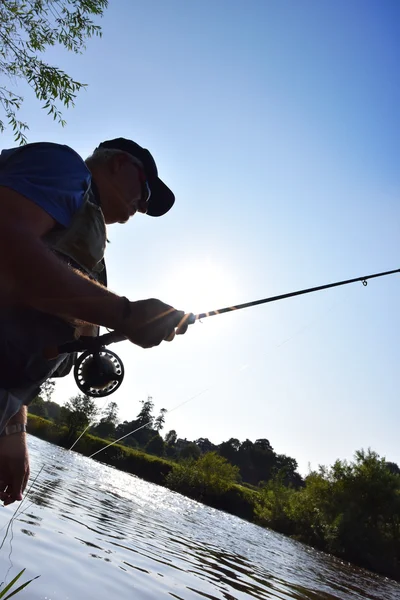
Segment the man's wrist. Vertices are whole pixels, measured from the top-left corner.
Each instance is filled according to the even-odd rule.
[[[22,424],[26,425],[27,423],[27,408],[26,406],[22,406],[19,411],[8,420],[7,425],[8,426],[14,425],[17,424]]]
[[[26,432],[26,424],[24,423],[14,423],[16,424],[8,425],[6,426],[0,435],[0,439],[1,438],[16,434],[25,434]]]

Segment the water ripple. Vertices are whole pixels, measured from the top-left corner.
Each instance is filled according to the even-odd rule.
[[[400,585],[295,542],[275,533],[211,508],[112,468],[30,437],[32,468],[32,481],[45,463],[29,495],[29,501],[13,526],[13,541],[8,540],[0,554],[0,581],[10,566],[8,555],[11,551],[12,566],[10,576],[26,566],[26,576],[42,575],[29,588],[29,599],[78,600],[94,597],[98,600],[120,599],[157,600],[164,598],[180,600],[373,600],[399,600]],[[0,511],[0,528],[6,524],[14,511],[10,508]]]

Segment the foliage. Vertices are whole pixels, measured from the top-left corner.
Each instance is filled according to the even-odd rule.
[[[107,405],[103,411],[103,415],[100,420],[91,430],[94,434],[104,438],[115,438],[116,430],[116,426],[118,422],[118,407],[117,403],[112,401]]]
[[[254,443],[248,439],[242,442],[235,438],[231,438],[227,441],[222,443],[218,446],[218,453],[233,464],[239,467],[242,480],[253,485],[257,485],[261,482],[266,482],[275,476],[277,472],[285,473],[285,477],[284,481],[286,485],[291,485],[295,487],[299,487],[304,484],[301,477],[297,471],[297,464],[296,460],[285,455],[277,455],[274,451],[269,441],[264,438],[256,440]]]
[[[27,432],[44,440],[57,444],[59,444],[61,439],[67,437],[67,429],[44,418],[28,413]]]
[[[87,426],[91,420],[92,420],[96,417],[98,410],[95,401],[91,398],[85,395],[78,395],[69,399],[69,400],[61,409],[60,422],[67,427],[68,433],[68,438],[70,439]]]
[[[354,462],[338,461],[330,468],[320,467],[319,472],[310,474],[306,481],[306,486],[292,507],[292,518],[301,524],[305,535],[309,536],[311,543],[315,537],[320,544],[322,538],[324,549],[369,568],[378,568],[380,572],[400,576],[400,476],[388,467],[385,460],[372,451],[356,451]]]
[[[174,430],[170,430],[165,436],[165,443],[168,445],[172,445],[172,446],[176,443],[177,439],[177,432]]]
[[[154,402],[150,396],[145,400],[140,401],[142,407],[139,413],[136,418],[139,427],[144,427],[148,429],[152,429],[154,424],[154,418],[152,414],[154,407]]]
[[[163,429],[165,422],[165,415],[167,411],[167,409],[163,408],[161,408],[159,416],[155,418],[154,423],[154,428],[158,433]]]
[[[12,592],[11,588],[17,583],[25,571],[25,568],[19,572],[9,584],[2,590],[0,588],[0,599],[7,600],[14,596],[25,588],[40,576],[37,576],[20,585],[15,589]],[[10,594],[7,593],[11,591]]]
[[[273,528],[285,533],[290,533],[294,530],[292,520],[288,508],[290,504],[292,496],[296,493],[294,489],[285,485],[285,471],[279,472],[261,488],[255,503],[254,515],[255,519],[259,524]]]
[[[238,466],[231,464],[216,451],[178,462],[157,457],[120,445],[112,445],[99,456],[101,461],[155,483],[166,485],[171,489],[210,505],[276,530],[366,568],[400,580],[400,477],[398,465],[387,461],[370,450],[356,452],[353,462],[336,461],[332,467],[322,467],[309,473],[300,487],[288,481],[288,473],[296,464],[277,455],[272,476],[257,487],[247,483],[240,485],[236,483],[240,475]],[[34,415],[28,415],[28,432],[65,446],[65,429]],[[77,444],[76,450],[88,456],[107,445],[105,440],[86,434]],[[192,442],[177,439],[175,449],[195,446],[200,454],[200,448]],[[225,443],[237,454],[243,445],[239,442],[234,449],[234,443]],[[158,437],[166,448],[170,447],[151,429],[153,438]],[[245,453],[252,449],[252,442],[246,441]],[[171,432],[167,439],[174,441],[176,432]],[[263,447],[268,450],[265,442],[260,442]]]
[[[150,396],[145,400],[141,400],[140,402],[142,406],[135,420],[121,422],[116,428],[115,435],[118,440],[121,437],[126,436],[123,443],[133,447],[142,447],[144,449],[154,435],[158,435],[156,424],[157,419],[153,416],[152,412],[154,408],[154,402]],[[161,409],[160,417],[163,417],[163,412],[166,409]]]
[[[162,437],[157,433],[157,434],[152,437],[146,445],[144,450],[150,454],[153,454],[161,457],[165,455],[165,443]]]
[[[115,425],[118,423],[118,406],[116,402],[112,401],[104,408],[103,413],[103,415],[100,422],[105,421],[105,422],[109,422]]]
[[[179,491],[194,498],[202,498],[206,494],[212,493],[216,495],[220,495],[226,491],[237,481],[239,474],[239,469],[231,464],[225,459],[214,452],[203,454],[198,460],[190,459],[175,466],[174,470],[166,477],[166,485],[175,491]]]
[[[0,72],[4,83],[5,76],[14,87],[19,79],[25,80],[33,90],[43,109],[63,126],[65,124],[59,106],[60,104],[66,107],[73,106],[77,93],[86,85],[75,80],[59,68],[51,65],[43,60],[43,55],[47,48],[58,45],[67,50],[76,53],[82,53],[86,47],[86,40],[92,37],[101,35],[101,28],[93,22],[92,17],[101,17],[108,4],[108,0],[23,0],[2,0],[0,7]],[[13,129],[15,140],[25,144],[28,125],[18,119],[17,114],[23,104],[23,97],[2,83],[0,87],[0,104],[5,114],[5,120],[0,120],[0,132],[4,131],[6,123]]]
[[[31,403],[28,407],[29,414],[34,414],[53,421],[58,423],[60,420],[61,410],[61,406],[57,403],[50,400],[48,401],[44,400],[41,396],[37,396]]]
[[[39,396],[36,396],[29,406],[28,409],[30,413],[46,419],[48,418],[48,414],[46,408],[44,400]]]
[[[217,446],[212,443],[208,438],[200,438],[196,440],[195,439],[195,443],[198,447],[202,453],[212,452],[217,450]]]
[[[52,397],[52,396],[54,392],[55,385],[55,381],[51,379],[47,379],[41,386],[40,389],[39,396],[45,400],[43,401],[50,402]]]
[[[177,447],[178,449],[177,458],[184,461],[192,459],[194,460],[199,458],[201,455],[201,451],[199,447],[193,442],[188,442],[185,440],[183,444],[182,441],[178,439]],[[181,442],[181,444],[178,443]]]

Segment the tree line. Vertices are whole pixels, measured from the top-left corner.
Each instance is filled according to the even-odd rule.
[[[258,439],[254,442],[248,439],[241,442],[235,438],[231,438],[219,444],[214,444],[207,438],[199,438],[192,441],[185,438],[179,438],[176,430],[170,430],[163,437],[166,409],[162,408],[157,415],[154,411],[154,403],[151,397],[141,401],[139,410],[135,419],[120,421],[118,415],[118,405],[111,401],[100,414],[94,399],[81,394],[70,398],[63,407],[51,400],[54,383],[50,380],[42,387],[40,395],[30,404],[29,413],[49,419],[67,428],[69,440],[72,444],[80,432],[93,422],[88,431],[94,435],[109,440],[122,439],[119,443],[131,448],[142,450],[146,453],[176,461],[196,460],[208,453],[216,453],[238,469],[239,480],[249,485],[256,486],[268,481],[279,472],[286,484],[298,488],[304,484],[303,479],[297,471],[298,465],[295,459],[275,452],[268,439]]]
[[[369,449],[356,451],[353,462],[337,460],[332,467],[321,466],[302,478],[297,471],[296,459],[275,452],[267,439],[241,441],[233,438],[216,445],[205,437],[193,441],[179,438],[173,429],[162,436],[165,420],[165,409],[155,415],[152,397],[142,401],[137,415],[133,420],[119,422],[117,404],[111,401],[100,415],[93,399],[81,395],[73,397],[63,407],[51,400],[53,386],[49,381],[29,408],[30,413],[45,417],[48,421],[31,422],[31,432],[40,437],[68,447],[91,422],[90,435],[82,437],[76,449],[89,456],[106,445],[107,441],[126,437],[103,453],[101,460],[117,468],[130,472],[202,502],[290,536],[349,561],[400,581],[400,469],[396,463],[388,461]]]

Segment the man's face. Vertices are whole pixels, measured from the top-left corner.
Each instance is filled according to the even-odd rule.
[[[127,222],[136,212],[147,213],[148,203],[146,181],[144,170],[139,161],[132,157],[121,153],[110,158],[107,165],[107,173],[104,183],[104,203],[102,200],[102,208],[106,222],[109,224],[118,222],[123,223]]]

